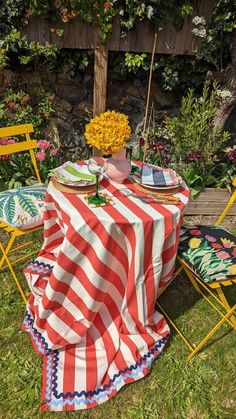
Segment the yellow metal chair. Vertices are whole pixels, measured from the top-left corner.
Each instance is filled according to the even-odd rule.
[[[13,267],[17,263],[27,258],[37,251],[30,251],[19,258],[14,258],[15,253],[24,248],[30,249],[30,246],[35,240],[27,241],[20,245],[13,247],[15,240],[18,238],[34,232],[42,228],[42,225],[32,228],[24,229],[18,229],[0,220],[0,228],[3,233],[7,233],[6,246],[0,241],[0,249],[2,253],[2,256],[0,260],[0,271],[8,267],[12,275],[23,300],[26,304],[27,300]],[[30,133],[34,132],[33,124],[26,124],[24,125],[13,126],[2,128],[0,128],[0,138],[8,137],[14,137],[19,135],[24,138],[13,144],[1,145],[0,148],[0,156],[16,153],[28,151],[36,177],[38,182],[41,183],[41,179],[39,173],[35,156],[34,151],[37,147],[37,141],[30,138]]]
[[[230,208],[236,200],[236,189],[235,189],[225,208],[214,226],[196,226],[182,230],[178,254],[178,260],[180,264],[179,274],[181,267],[191,282],[195,289],[210,305],[219,315],[221,319],[201,341],[197,346],[193,346],[171,319],[163,308],[158,299],[156,304],[169,321],[188,347],[190,351],[188,357],[189,361],[206,343],[216,332],[220,328],[222,324],[226,322],[236,331],[236,319],[234,314],[236,310],[236,303],[231,306],[227,300],[224,292],[224,288],[236,284],[236,236],[224,229],[220,225]],[[236,177],[232,183],[236,187]]]

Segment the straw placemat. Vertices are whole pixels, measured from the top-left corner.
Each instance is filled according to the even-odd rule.
[[[142,192],[147,193],[153,196],[160,197],[162,197],[175,194],[176,193],[179,191],[179,185],[175,186],[174,186],[171,188],[166,189],[164,186],[160,192],[160,188],[158,191],[154,189],[146,187],[145,186],[135,182],[134,184],[135,188]]]
[[[91,185],[85,187],[73,186],[64,185],[60,183],[53,177],[52,176],[51,181],[56,188],[62,192],[70,193],[75,194],[86,194],[92,192],[93,192],[96,190],[96,186],[95,184]]]

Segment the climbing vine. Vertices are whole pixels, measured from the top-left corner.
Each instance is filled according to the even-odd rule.
[[[147,19],[155,31],[161,30],[164,26],[171,24],[180,30],[184,18],[192,14],[194,10],[198,10],[198,0],[150,0],[141,2],[137,0],[112,0],[108,1],[98,0],[5,0],[0,9],[0,70],[10,66],[34,65],[32,66],[42,65],[52,71],[63,61],[63,70],[72,76],[76,74],[75,68],[84,68],[88,65],[90,57],[86,52],[75,54],[60,49],[60,41],[64,34],[64,29],[68,22],[78,19],[91,25],[95,25],[99,28],[100,42],[106,42],[111,33],[114,20],[119,18],[123,36],[139,22]],[[221,69],[228,65],[229,57],[229,49],[232,33],[236,26],[236,13],[235,2],[231,0],[216,0],[215,2],[211,24],[207,26],[204,16],[193,16],[193,35],[202,39],[202,48],[194,59],[171,56],[163,56],[154,63],[154,69],[161,69],[161,78],[164,89],[171,90],[181,87],[183,80],[183,74],[191,75],[189,83],[194,86],[200,79],[202,83],[207,70]],[[58,41],[53,44],[33,42],[28,39],[25,29],[34,16],[38,16],[49,21],[51,32]],[[130,72],[136,72],[141,69],[147,70],[150,65],[150,57],[145,54],[131,54],[127,53],[124,57],[122,65]]]

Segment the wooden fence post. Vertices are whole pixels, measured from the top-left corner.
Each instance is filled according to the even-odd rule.
[[[93,103],[93,115],[95,116],[105,111],[106,107],[106,102],[107,80],[108,54],[108,50],[106,45],[105,45],[95,47],[94,56],[94,80]],[[93,155],[98,155],[100,154],[95,147],[93,150]]]

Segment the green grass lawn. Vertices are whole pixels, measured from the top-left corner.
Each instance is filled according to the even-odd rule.
[[[115,419],[119,418],[124,419],[209,419],[233,419],[236,415],[236,335],[228,325],[224,325],[205,348],[189,362],[186,358],[188,350],[181,339],[172,330],[170,340],[161,357],[154,362],[150,375],[143,379],[125,387],[112,399],[98,407],[88,410],[76,412],[52,413],[43,413],[39,412],[41,379],[41,358],[34,353],[28,334],[20,330],[24,314],[24,305],[9,273],[5,271],[0,274],[0,377],[1,383],[0,418],[6,419],[57,418]],[[186,279],[181,277],[175,280],[162,296],[161,301],[176,322],[191,339],[196,344],[219,319],[206,302],[200,299]],[[235,301],[236,293],[236,287],[228,287],[228,294],[231,301]],[[22,272],[22,266],[18,266],[18,272]]]

